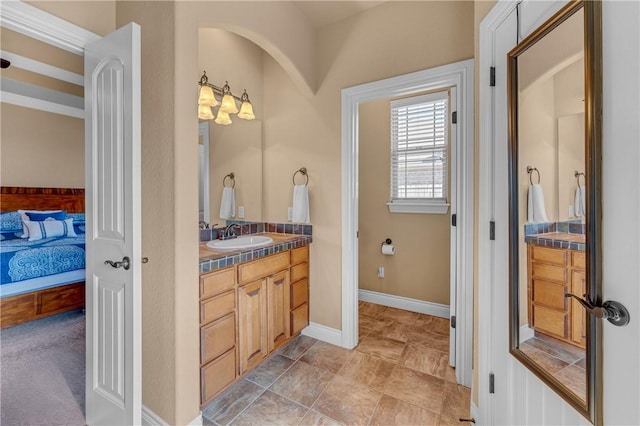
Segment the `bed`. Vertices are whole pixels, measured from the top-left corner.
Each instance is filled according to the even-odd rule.
[[[84,223],[84,189],[61,188],[0,187],[0,213],[2,217],[0,224],[0,329],[54,314],[85,307],[85,287],[84,250],[85,246]],[[69,236],[48,238],[32,241],[19,237],[20,232],[16,232],[21,225],[18,210],[65,210],[68,218],[73,218],[73,231]]]

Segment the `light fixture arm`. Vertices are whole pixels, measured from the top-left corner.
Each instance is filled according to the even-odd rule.
[[[244,100],[242,98],[232,94],[229,86],[227,81],[225,81],[225,85],[222,87],[217,86],[208,82],[208,78],[205,70],[198,84],[201,86],[208,86],[213,90],[215,94],[222,97],[227,94],[231,95],[235,99],[241,102]],[[246,94],[246,88],[244,92]]]

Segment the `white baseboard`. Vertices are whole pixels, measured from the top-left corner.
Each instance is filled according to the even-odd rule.
[[[444,318],[449,319],[450,317],[450,309],[449,305],[446,305],[423,301],[419,300],[367,290],[359,289],[358,294],[359,300],[405,310]]]
[[[470,408],[471,408],[470,411],[471,416],[475,421],[475,425],[479,424],[480,415],[479,410],[479,408],[472,402],[471,401]]]
[[[169,426],[169,424],[147,407],[143,405],[142,408],[142,425],[147,426]],[[188,423],[187,422],[187,426],[202,426],[203,424],[202,413],[200,412],[197,417]]]
[[[316,323],[310,322],[310,324],[302,330],[302,334],[337,346],[342,346],[342,331]]]
[[[519,334],[519,343],[522,343],[534,337],[534,330],[528,325],[530,324],[525,324],[520,327]]]
[[[170,426],[164,420],[146,406],[142,404],[142,415],[141,413],[142,421],[142,425],[147,426]]]

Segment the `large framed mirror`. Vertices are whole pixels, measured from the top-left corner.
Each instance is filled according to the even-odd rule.
[[[601,423],[601,322],[589,312],[578,299],[599,303],[601,292],[600,268],[601,164],[601,4],[597,1],[572,1],[520,43],[508,55],[509,128],[510,330],[510,350],[512,354],[584,416],[595,424]]]

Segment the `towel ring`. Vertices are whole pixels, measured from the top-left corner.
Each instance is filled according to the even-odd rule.
[[[527,166],[527,172],[529,175],[530,180],[530,184],[533,185],[533,172],[535,171],[537,174],[538,179],[537,180],[537,184],[540,184],[540,174],[537,168],[531,167],[532,166]]]
[[[293,183],[294,187],[296,185],[295,178],[298,173],[302,174],[306,178],[305,185],[306,187],[308,184],[309,178],[306,167],[302,167],[293,174]]]
[[[584,176],[583,177],[585,180],[585,184],[586,182],[586,177],[584,173],[582,172],[578,172],[577,170],[575,171],[574,172],[574,177],[576,177],[577,185],[579,187],[581,187],[580,182],[580,176]]]
[[[224,187],[228,186],[226,184],[227,179],[230,179],[231,181],[231,188],[235,188],[235,176],[233,172],[232,172],[228,174],[223,178],[223,187]]]

